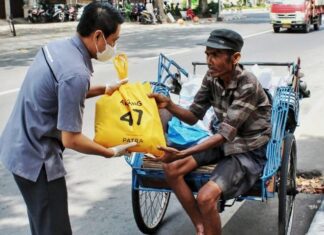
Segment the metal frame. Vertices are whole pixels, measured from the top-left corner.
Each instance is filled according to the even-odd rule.
[[[237,200],[254,200],[263,201],[269,198],[274,197],[274,193],[267,191],[266,183],[271,177],[275,175],[280,167],[281,161],[282,144],[287,130],[286,124],[291,112],[293,113],[295,120],[298,120],[299,104],[299,92],[297,84],[299,84],[298,78],[298,73],[300,60],[298,60],[297,64],[290,62],[284,63],[262,62],[245,62],[241,63],[248,66],[257,64],[261,66],[287,66],[293,78],[292,86],[283,87],[279,87],[274,95],[271,119],[272,127],[272,136],[267,147],[267,156],[268,160],[263,172],[263,174],[260,178],[261,182],[261,196],[247,195],[238,197]],[[133,181],[132,184],[132,189],[135,190],[169,192],[173,190],[166,188],[142,187],[139,182],[139,177],[146,177],[163,178],[164,174],[163,170],[141,168],[142,164],[142,158],[143,154],[137,153],[132,159],[128,161],[132,168]],[[164,55],[160,54],[158,65],[158,83],[165,84],[168,79],[177,79],[176,74],[171,72],[171,69],[175,69],[178,73],[188,77],[189,74],[174,61],[168,58]],[[199,182],[209,181],[209,174],[190,173],[187,178]],[[206,63],[196,62],[192,62],[194,73],[196,72],[196,66],[201,65],[207,65]]]

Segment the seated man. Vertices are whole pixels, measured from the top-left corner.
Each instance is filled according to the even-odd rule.
[[[166,109],[181,120],[189,124],[195,124],[198,120],[203,118],[208,108],[213,107],[215,114],[220,122],[218,132],[201,143],[180,151],[171,147],[159,148],[165,152],[164,156],[156,159],[164,162],[163,166],[166,175],[166,179],[194,224],[198,235],[221,234],[221,223],[217,208],[217,203],[220,198],[229,199],[240,195],[248,191],[259,178],[266,162],[266,148],[271,132],[270,118],[271,114],[271,106],[266,94],[254,75],[247,71],[238,63],[241,56],[240,52],[243,45],[243,38],[236,32],[226,29],[217,29],[212,32],[205,44],[208,70],[202,82],[201,86],[188,110],[178,106],[165,96],[158,94],[151,94],[150,97],[154,97],[159,107]],[[199,191],[196,200],[185,181],[184,176],[200,166],[217,163],[209,181]]]

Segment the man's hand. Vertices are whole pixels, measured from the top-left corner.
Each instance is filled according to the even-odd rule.
[[[110,148],[109,149],[113,151],[114,155],[111,157],[119,157],[125,155],[127,155],[128,152],[127,151],[128,148],[136,146],[138,144],[135,142],[131,142],[127,144],[118,145]]]
[[[147,96],[150,98],[154,98],[156,101],[157,105],[159,109],[166,108],[170,105],[172,101],[171,100],[171,99],[163,95],[155,93],[152,93]]]
[[[115,81],[111,84],[106,84],[105,93],[105,94],[110,95],[112,95],[115,91],[119,89],[120,86],[128,82],[128,78],[126,78],[121,80]]]
[[[166,163],[169,163],[179,159],[183,158],[182,153],[182,152],[174,148],[168,147],[158,147],[159,150],[164,151],[164,155],[162,157],[158,157],[156,156],[154,160],[159,161]]]

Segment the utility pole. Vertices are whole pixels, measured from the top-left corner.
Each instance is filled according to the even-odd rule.
[[[11,10],[10,0],[5,0],[5,11],[6,19],[9,25],[10,30],[13,36],[16,36],[16,32],[14,22],[12,17]]]
[[[6,19],[8,20],[11,15],[11,9],[10,0],[5,0],[5,11]]]

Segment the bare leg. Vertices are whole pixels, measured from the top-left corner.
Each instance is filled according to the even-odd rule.
[[[199,192],[197,198],[199,209],[201,213],[203,221],[204,229],[204,235],[220,235],[221,233],[221,222],[219,214],[217,210],[217,204],[219,199],[222,192],[220,188],[215,182],[211,181],[210,181],[202,187]]]
[[[162,164],[165,171],[167,181],[169,185],[172,189],[193,223],[196,229],[197,235],[204,235],[204,229],[201,214],[198,207],[197,202],[191,190],[185,181],[184,176],[198,167],[196,161],[191,157],[186,157],[188,158],[181,159],[168,164]]]

